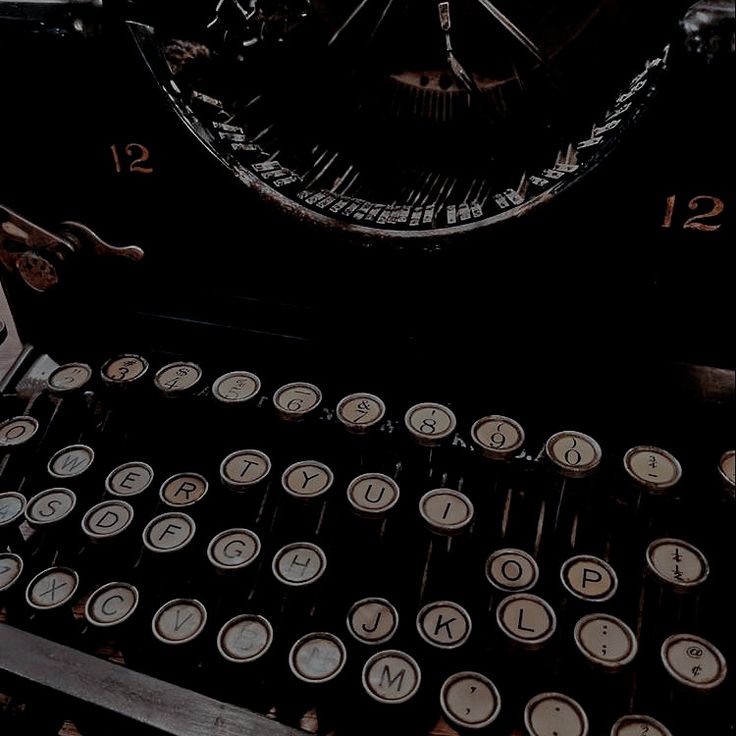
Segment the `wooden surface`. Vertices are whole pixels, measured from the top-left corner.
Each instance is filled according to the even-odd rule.
[[[250,712],[108,662],[0,623],[0,671],[39,685],[52,688],[58,692],[175,736],[296,736],[303,733]]]

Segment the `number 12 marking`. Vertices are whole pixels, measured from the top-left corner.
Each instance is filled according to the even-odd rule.
[[[121,161],[121,157],[116,143],[110,145],[115,171],[118,175],[125,172],[134,173],[149,174],[153,172],[153,167],[142,165],[150,159],[150,150],[145,146],[138,143],[129,143],[124,146],[125,161]]]
[[[690,199],[688,203],[688,209],[694,211],[698,209],[701,202],[706,203],[710,203],[710,209],[690,217],[682,224],[682,228],[696,230],[703,232],[711,232],[720,229],[722,223],[712,224],[707,224],[703,221],[718,217],[723,211],[725,207],[723,200],[713,196],[707,195],[699,195]],[[666,200],[666,205],[664,218],[662,224],[663,228],[673,228],[673,220],[677,207],[676,195],[669,195]]]

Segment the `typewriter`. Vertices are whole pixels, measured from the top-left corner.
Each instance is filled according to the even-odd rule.
[[[391,736],[695,736],[733,733],[733,630],[734,431],[732,109],[734,23],[731,3],[598,0],[553,3],[476,0],[203,0],[196,3],[52,0],[0,3],[0,734],[100,736],[109,734]]]

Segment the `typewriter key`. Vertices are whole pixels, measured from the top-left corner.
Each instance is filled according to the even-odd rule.
[[[610,599],[616,592],[618,585],[617,577],[612,567],[599,558],[587,555],[580,555],[568,559],[563,565],[560,571],[560,577],[565,588],[576,597],[588,601],[602,602]]]
[[[493,722],[499,714],[501,706],[501,699],[497,689],[490,679],[476,672],[465,671],[450,676],[442,686],[440,694],[440,702],[443,713],[452,723],[465,729],[480,729],[484,728]]]
[[[306,417],[318,407],[322,399],[321,390],[313,384],[301,382],[285,384],[277,390],[273,397],[273,403],[280,417],[288,421],[300,420]]]
[[[355,512],[360,515],[371,518],[381,517],[394,507],[398,501],[400,493],[397,483],[388,476],[378,473],[368,473],[359,476],[352,480],[347,489],[348,500]]]
[[[524,713],[524,720],[526,728],[530,736],[587,736],[589,727],[587,715],[580,705],[573,699],[563,694],[549,692],[540,694],[534,697],[527,703]]]
[[[472,625],[470,617],[466,610],[454,602],[448,601],[438,601],[426,605],[418,612],[416,623],[418,632],[424,641],[433,646],[443,649],[454,649],[464,644],[470,636]]]
[[[224,484],[234,490],[238,491],[256,488],[266,477],[269,473],[271,468],[271,461],[266,454],[258,450],[247,449],[234,452],[227,456],[220,465],[220,476]]]
[[[721,653],[713,644],[698,636],[687,634],[678,634],[669,637],[663,643],[661,649],[661,657],[666,670],[679,683],[698,690],[709,690],[715,688],[724,681],[727,671],[727,665],[725,659]]]
[[[506,548],[494,552],[489,557],[486,563],[486,577],[491,584],[498,589],[505,592],[520,592],[532,589],[540,576],[537,564],[532,556],[520,549]]]
[[[556,467],[561,474],[567,477],[582,477],[594,471],[600,463],[602,454],[601,448],[593,438],[579,432],[571,431],[563,431],[550,436],[545,445],[545,452],[548,458]]]
[[[454,432],[456,425],[456,419],[454,413],[447,407],[437,403],[427,402],[412,406],[405,414],[405,424],[411,436],[419,443],[425,445],[432,445],[437,444],[448,437]]]
[[[354,603],[348,614],[347,621],[348,631],[359,641],[366,644],[376,645],[387,642],[392,638],[398,627],[398,613],[395,607],[385,599],[379,598],[365,598]]]
[[[646,552],[646,557],[648,568],[662,580],[679,590],[686,590],[701,584],[709,575],[709,565],[704,555],[695,547],[684,541],[670,538],[657,539],[649,545]]]
[[[396,650],[384,650],[375,654],[368,659],[363,668],[362,675],[363,687],[369,696],[380,703],[393,705],[397,705],[407,702],[417,693],[421,682],[421,672],[418,665],[414,659],[406,653]]]
[[[254,532],[244,528],[234,528],[220,532],[210,541],[207,551],[207,555],[212,565],[221,571],[231,571],[242,570],[250,565],[259,555],[261,548],[260,540]]]
[[[178,361],[167,365],[159,369],[155,375],[154,380],[154,384],[164,395],[169,396],[179,395],[191,391],[198,383],[202,376],[202,369],[195,363]]]
[[[473,425],[471,431],[471,437],[484,456],[496,460],[509,459],[522,448],[525,438],[524,430],[518,422],[505,416],[495,415],[490,415],[477,420]]]
[[[218,401],[228,405],[244,404],[255,397],[261,389],[261,381],[255,374],[244,371],[234,371],[225,374],[216,379],[212,386],[212,395]]]
[[[164,644],[181,645],[193,641],[203,630],[207,620],[207,612],[204,606],[196,599],[179,598],[171,600],[162,605],[154,615],[152,622],[152,630],[155,637]]]
[[[84,363],[78,363],[74,362],[60,365],[49,374],[46,383],[50,391],[57,394],[63,394],[75,392],[87,385],[92,376],[92,370],[90,366]]]
[[[133,354],[123,354],[104,363],[101,369],[101,375],[103,382],[110,386],[116,386],[121,387],[128,386],[137,382],[148,372],[149,365],[146,359],[139,355]]]
[[[0,425],[0,448],[8,448],[22,445],[30,440],[37,432],[39,425],[38,421],[34,417],[22,415],[14,417],[3,421]]]
[[[59,450],[50,459],[47,466],[49,474],[56,478],[64,479],[77,476],[83,473],[90,467],[94,460],[94,452],[91,447],[81,444],[67,446]]]
[[[732,496],[734,495],[734,489],[736,489],[736,452],[732,450],[724,453],[719,460],[718,470],[724,485]]]
[[[268,620],[262,616],[250,614],[243,614],[234,617],[224,624],[218,633],[217,644],[220,654],[228,661],[239,664],[253,662],[262,657],[269,649],[273,641],[273,630]]]
[[[305,542],[298,542],[287,545],[278,551],[273,559],[272,570],[276,579],[287,586],[303,586],[313,583],[321,577],[326,567],[327,561],[324,552],[316,545]]]
[[[293,674],[303,682],[319,684],[328,682],[336,677],[342,670],[346,661],[346,651],[343,643],[337,636],[324,632],[317,632],[305,635],[294,644],[289,654],[289,665]]]
[[[92,375],[92,370],[89,365],[82,363],[70,363],[61,365],[51,372],[47,379],[47,384],[50,390],[58,394],[62,394],[77,391],[84,387],[89,381]]]
[[[527,648],[535,648],[545,643],[553,634],[556,628],[556,619],[555,612],[547,602],[537,596],[527,593],[521,593],[508,596],[501,601],[496,610],[496,619],[501,631],[513,641]]]
[[[14,492],[0,493],[0,538],[2,540],[3,530],[8,528],[22,517],[26,504],[26,499],[22,494]]]
[[[574,630],[575,643],[584,656],[592,663],[610,670],[617,670],[631,662],[636,655],[638,647],[636,638],[630,627],[620,620],[607,614],[595,613],[583,617],[576,624]]]
[[[3,551],[0,555],[0,596],[6,592],[14,585],[20,576],[23,570],[23,561],[21,557],[15,554]],[[0,597],[0,604],[3,599]]]
[[[680,480],[682,473],[681,466],[675,457],[665,450],[656,447],[646,446],[638,446],[628,450],[624,457],[624,466],[628,474],[640,485],[655,493],[664,491],[672,487]]]
[[[85,618],[91,624],[98,627],[108,627],[117,626],[130,619],[138,606],[139,594],[136,586],[123,582],[110,582],[95,590],[88,598],[85,605]]]
[[[79,582],[78,574],[74,570],[64,567],[51,567],[36,575],[29,583],[26,590],[26,600],[29,606],[38,610],[47,610],[59,608],[70,601],[76,592]]]
[[[343,398],[338,404],[336,410],[336,415],[338,419],[348,430],[358,433],[364,432],[381,421],[385,414],[385,404],[379,397],[368,393],[354,393]]]
[[[110,472],[105,481],[105,487],[109,494],[120,497],[128,497],[140,494],[150,485],[153,479],[153,469],[148,464],[138,461],[134,461],[120,465]]]
[[[313,460],[307,460],[294,463],[283,472],[281,480],[282,486],[289,495],[295,498],[305,500],[321,496],[332,486],[334,479],[332,471],[327,465]]]
[[[76,496],[71,490],[64,488],[51,488],[37,494],[29,500],[25,508],[25,518],[33,528],[39,528],[57,523],[68,517],[76,505],[77,500]]]
[[[473,518],[474,510],[470,499],[460,492],[443,488],[428,491],[419,501],[419,510],[422,517],[432,532],[442,535],[451,535],[461,532],[469,525]]]
[[[202,476],[195,473],[180,473],[172,476],[163,482],[159,494],[161,499],[166,505],[179,508],[191,506],[197,503],[206,495],[208,488],[208,481]]]
[[[148,549],[156,553],[169,553],[183,549],[192,539],[196,529],[194,521],[186,514],[179,512],[168,512],[155,517],[148,523],[143,531],[143,542]]]
[[[672,736],[671,732],[662,724],[650,716],[642,715],[625,715],[617,720],[611,729],[610,736]]]
[[[85,514],[82,520],[82,529],[87,536],[96,541],[111,539],[118,536],[131,524],[134,513],[133,509],[127,502],[120,500],[107,500],[99,503],[90,508]]]

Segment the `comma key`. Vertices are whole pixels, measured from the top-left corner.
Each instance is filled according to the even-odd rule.
[[[483,729],[490,725],[498,716],[501,706],[501,700],[498,690],[491,680],[477,672],[465,671],[449,676],[442,686],[440,694],[440,702],[444,715],[455,725],[463,729]]]

